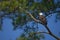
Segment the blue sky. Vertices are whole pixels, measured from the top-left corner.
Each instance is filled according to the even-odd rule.
[[[13,25],[11,24],[12,22],[12,20],[8,18],[4,18],[3,22],[4,22],[2,27],[2,31],[0,31],[0,40],[16,40],[16,38],[18,38],[23,32],[23,30],[19,29],[18,29],[14,31],[13,30]],[[56,22],[55,21],[55,15],[57,14],[53,14],[53,16],[49,17],[47,17],[48,23],[48,25],[50,29],[53,33],[54,34],[59,37],[60,37],[60,33],[59,35],[60,29],[60,21]],[[44,40],[56,40],[56,39],[47,34],[45,34],[45,39],[41,39]],[[39,24],[39,28],[40,26],[39,31],[43,30],[41,31],[47,31],[44,27],[43,25]],[[56,0],[54,1],[57,2]]]
[[[3,21],[4,23],[3,23],[2,31],[0,31],[0,40],[16,40],[16,38],[18,38],[21,35],[21,33],[23,33],[23,30],[20,29],[17,29],[17,30],[13,31],[13,25],[11,24],[12,23],[12,20],[8,18],[4,18],[4,20]],[[60,32],[60,21],[57,22],[55,22],[55,14],[53,16],[50,17],[47,17],[47,20],[48,20],[48,25],[50,29],[56,36],[60,37],[59,31]],[[50,36],[51,35],[45,34],[45,39],[44,40],[55,40],[53,37]],[[39,24],[39,26],[40,28],[39,28],[39,31],[43,30],[42,31],[47,31],[44,27],[43,25]],[[43,40],[43,39],[42,40]]]
[[[4,18],[3,22],[5,22],[3,24],[2,31],[0,31],[0,40],[12,40],[10,39],[14,40],[18,37],[19,37],[22,32],[22,30],[18,29],[15,31],[13,31],[13,25],[11,24],[12,20],[8,18]]]

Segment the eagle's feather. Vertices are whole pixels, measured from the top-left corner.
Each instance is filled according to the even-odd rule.
[[[43,25],[47,25],[47,22],[45,16],[41,15],[40,14],[39,19]]]

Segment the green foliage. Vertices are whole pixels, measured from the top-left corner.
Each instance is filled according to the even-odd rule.
[[[29,0],[17,0],[19,1],[15,0],[10,0],[12,1],[4,1],[0,2],[0,10],[6,10],[7,12],[6,8],[8,7],[8,10],[11,11],[15,10],[16,7],[21,7],[25,9],[27,8],[27,10],[30,9],[28,10],[33,10],[39,8],[39,10],[44,10],[45,12],[52,9],[54,7],[56,6],[55,5],[53,1],[54,0],[44,0],[40,3]],[[55,9],[56,8],[54,8],[54,9]],[[19,9],[18,8],[18,10],[19,10]]]
[[[18,1],[3,1],[1,2],[0,3],[0,10],[6,11],[9,12],[13,12],[13,11],[18,5]]]
[[[38,30],[37,25],[35,28],[34,26],[38,24],[34,24],[36,23],[34,22],[30,24],[33,24],[31,25],[26,25],[24,29],[24,31],[18,39],[17,37],[17,40],[21,40],[22,37],[22,40],[24,39],[25,40],[24,38],[28,39],[29,40],[40,40],[42,37],[44,39],[45,38],[43,34],[38,32],[39,28]],[[27,24],[28,24],[28,23],[27,22]],[[30,28],[30,26],[31,26],[31,27]]]
[[[55,8],[57,7],[55,5],[53,0],[42,0],[42,2],[39,3],[39,2],[34,2],[34,0],[10,0],[9,2],[8,0],[4,0],[0,2],[0,11],[5,11],[9,13],[10,12],[11,13],[11,12],[16,12],[17,11],[18,17],[15,19],[15,21],[14,21],[14,25],[20,25],[22,26],[27,23],[26,22],[27,20],[32,21],[32,19],[28,16],[27,15],[24,15],[24,14],[27,14],[25,13],[26,9],[27,11],[33,11],[33,13],[32,14],[36,19],[37,13],[39,13],[40,11],[48,12],[48,11],[53,10],[54,11]],[[20,7],[23,8],[24,10],[20,9]],[[35,9],[37,11],[37,13],[35,13]],[[22,13],[24,16],[21,15]],[[19,16],[20,13],[20,16]],[[15,14],[15,13],[14,13]],[[24,14],[23,13],[24,13]]]
[[[46,10],[44,11],[47,11],[55,9],[55,5],[53,0],[44,0],[42,3],[43,6],[44,4],[43,8]]]
[[[4,11],[9,13],[11,13],[9,14],[10,17],[10,14],[17,15],[17,17],[15,19],[13,18],[14,20],[13,20],[14,29],[16,29],[18,26],[21,26],[21,27],[24,26],[28,22],[33,20],[28,15],[27,16],[25,11],[27,10],[29,12],[29,11],[33,11],[32,14],[36,18],[38,15],[39,12],[43,11],[43,12],[54,11],[56,9],[56,4],[55,5],[53,0],[42,0],[42,2],[39,3],[39,2],[34,2],[34,0],[10,0],[8,1],[8,0],[4,0],[0,2],[0,11],[3,11],[4,12]],[[36,32],[37,29],[36,29],[37,27],[36,28],[33,28],[34,26],[32,28],[29,29],[29,27],[26,28],[26,30],[24,30],[25,32],[21,35],[22,36],[17,39],[17,40],[40,40],[40,38],[44,38],[44,35],[39,33],[39,34]],[[57,14],[58,17],[55,17],[58,18],[60,16],[60,14]],[[4,16],[3,17],[6,15],[5,13],[3,14]],[[1,29],[1,25],[0,25],[0,29]],[[17,14],[15,12],[17,12]],[[32,29],[31,31],[30,29]],[[23,9],[20,9],[23,8]],[[21,7],[21,8],[20,8]],[[24,9],[24,10],[23,9]],[[5,14],[5,15],[4,15]],[[1,18],[1,17],[0,17]],[[34,31],[33,31],[34,30]],[[26,33],[26,34],[25,34]]]
[[[36,34],[35,32],[29,32],[31,33],[23,34],[18,38],[16,39],[19,40],[40,40],[40,38],[44,38],[44,35],[39,33],[40,34]]]
[[[26,38],[24,34],[23,34],[18,38],[16,39],[19,40],[28,40],[27,36]]]
[[[18,16],[15,21],[15,24],[23,26],[21,25],[24,25],[26,22],[25,23],[26,19],[26,15],[22,16]]]
[[[0,10],[2,10],[6,9],[7,6],[9,6],[10,2],[4,1],[2,2],[0,2]]]
[[[9,13],[10,12],[11,13],[12,12],[16,12],[17,11],[18,16],[20,14],[20,16],[17,17],[14,22],[14,25],[21,25],[21,26],[25,24],[26,24],[26,22],[27,20],[32,21],[32,19],[26,15],[24,16],[21,15],[23,12],[24,14],[22,15],[27,14],[25,12],[26,10],[29,11],[33,11],[32,15],[36,18],[37,15],[35,15],[41,11],[46,12],[47,12],[51,10],[54,11],[56,9],[56,5],[55,5],[53,0],[42,0],[42,2],[38,3],[40,2],[34,2],[34,0],[13,0],[7,1],[9,0],[4,0],[0,2],[0,11],[5,11]],[[25,10],[20,9],[20,7],[24,9]],[[37,13],[35,13],[35,10],[37,10]]]

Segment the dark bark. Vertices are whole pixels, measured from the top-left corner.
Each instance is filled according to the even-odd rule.
[[[50,35],[58,40],[60,40],[60,38],[59,38],[53,34],[50,30],[46,24],[45,27],[48,31],[49,32],[49,36]]]
[[[36,22],[40,23],[41,24],[42,24],[39,19],[38,21],[36,18],[34,18],[32,14],[26,10],[24,10],[24,9],[20,7],[20,9],[23,9],[27,14],[28,15]],[[60,40],[60,38],[59,38],[52,33],[50,29],[49,29],[47,25],[44,25],[47,30],[48,30],[48,34],[57,39],[58,40]]]

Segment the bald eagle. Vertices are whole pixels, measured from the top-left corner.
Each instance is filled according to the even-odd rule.
[[[44,13],[39,13],[39,19],[43,25],[47,25],[46,17],[42,14]]]

